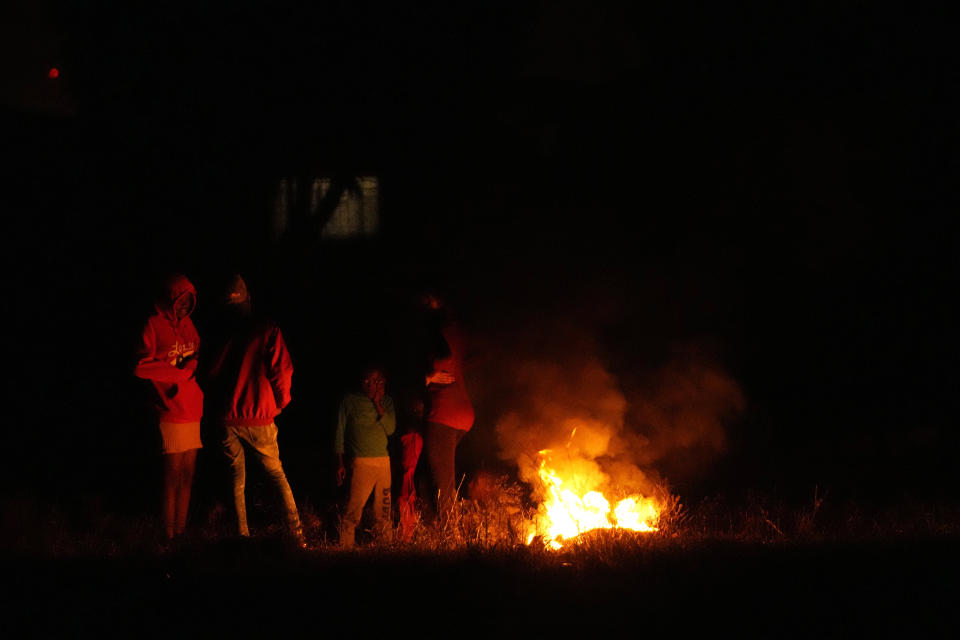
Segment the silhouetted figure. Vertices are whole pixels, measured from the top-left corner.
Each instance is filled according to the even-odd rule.
[[[400,539],[404,541],[411,541],[419,517],[416,506],[417,492],[416,494],[415,476],[419,459],[423,448],[423,437],[419,430],[409,430],[400,436],[400,457],[401,485],[398,497],[399,526],[398,530]]]
[[[239,275],[232,277],[225,294],[226,307],[219,330],[221,342],[210,356],[208,406],[223,429],[222,446],[232,468],[234,501],[239,534],[249,536],[245,496],[245,450],[253,454],[263,467],[269,480],[282,498],[290,533],[300,545],[305,546],[301,524],[295,501],[280,460],[275,419],[290,402],[293,367],[282,333],[274,322],[254,316],[245,281]]]
[[[399,308],[390,326],[392,331],[390,380],[392,393],[395,400],[399,438],[394,442],[395,449],[392,456],[398,515],[398,537],[406,542],[410,540],[420,516],[417,506],[417,484],[424,490],[422,470],[418,473],[418,464],[423,447],[424,417],[426,390],[424,379],[430,365],[427,355],[431,350],[426,347],[426,329],[420,300],[412,298],[414,305]]]
[[[361,519],[363,509],[372,492],[374,501],[374,515],[379,535],[387,541],[392,540],[391,471],[387,441],[396,429],[396,415],[392,398],[385,393],[385,377],[381,367],[373,366],[364,371],[359,392],[349,393],[341,399],[334,445],[338,459],[337,482],[342,485],[348,474],[344,459],[345,453],[349,460],[351,475],[349,497],[341,524],[340,545],[346,549],[355,546],[355,530]]]
[[[167,281],[155,305],[155,313],[149,317],[143,329],[135,375],[151,382],[155,391],[155,406],[162,443],[164,473],[163,477],[162,516],[167,539],[171,540],[185,531],[194,474],[197,450],[202,447],[200,436],[200,424],[203,408],[203,394],[196,380],[197,361],[196,356],[199,345],[199,336],[189,316],[196,306],[196,289],[184,275],[175,275]]]
[[[428,322],[428,371],[425,376],[427,396],[426,407],[425,450],[437,498],[437,513],[442,518],[448,515],[453,505],[457,490],[455,479],[455,459],[457,445],[473,425],[475,414],[465,386],[463,372],[463,344],[459,331],[448,310],[438,295],[430,293],[423,296],[421,301],[427,314]]]

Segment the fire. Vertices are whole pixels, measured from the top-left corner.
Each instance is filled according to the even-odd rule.
[[[618,501],[612,509],[609,501],[600,491],[590,490],[579,495],[572,487],[592,484],[593,479],[580,477],[561,478],[557,471],[549,466],[550,450],[539,451],[540,462],[538,471],[546,496],[527,538],[527,544],[531,543],[535,537],[540,536],[548,547],[559,550],[563,545],[563,541],[575,538],[586,532],[598,529],[624,529],[642,532],[657,531],[659,511],[656,501],[638,494],[632,495]]]

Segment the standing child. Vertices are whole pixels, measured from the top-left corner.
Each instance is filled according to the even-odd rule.
[[[197,452],[201,448],[200,427],[203,405],[203,394],[196,380],[197,361],[196,356],[199,345],[199,336],[189,316],[196,306],[196,289],[184,275],[175,275],[168,280],[155,305],[155,313],[148,318],[143,328],[134,375],[151,382],[154,390],[154,403],[162,444],[164,477],[163,481],[162,514],[165,533],[168,541],[183,534],[187,520]]]
[[[396,420],[393,400],[385,392],[385,377],[381,367],[373,366],[364,370],[359,393],[348,393],[341,400],[335,439],[335,451],[338,457],[337,482],[341,485],[347,476],[344,455],[348,455],[351,472],[349,497],[341,526],[340,543],[343,548],[352,548],[355,544],[355,529],[361,518],[363,509],[372,492],[374,497],[374,515],[380,537],[387,541],[392,540],[391,487],[391,468],[387,445],[389,436],[395,432]]]

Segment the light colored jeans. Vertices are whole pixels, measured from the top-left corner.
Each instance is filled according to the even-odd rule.
[[[382,539],[392,540],[391,487],[390,457],[385,457],[355,458],[351,464],[352,473],[349,498],[341,526],[340,544],[346,548],[354,547],[355,541],[355,530],[361,519],[363,508],[373,492],[373,511],[377,529]]]
[[[281,495],[285,507],[287,520],[290,531],[296,535],[301,534],[301,525],[295,501],[281,464],[277,439],[278,430],[275,424],[264,426],[227,426],[222,444],[225,453],[231,464],[232,470],[235,507],[237,516],[239,533],[243,536],[249,536],[245,498],[245,445],[252,451],[263,466],[270,481]]]

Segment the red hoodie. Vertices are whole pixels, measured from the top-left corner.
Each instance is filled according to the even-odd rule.
[[[428,421],[446,425],[461,431],[469,431],[473,425],[475,413],[463,380],[463,346],[459,332],[451,322],[443,327],[442,332],[451,352],[449,357],[435,360],[433,364],[433,371],[445,371],[454,375],[455,381],[448,385],[430,384],[427,389],[430,401],[430,409]]]
[[[214,354],[209,376],[215,389],[214,393],[216,418],[229,426],[263,426],[272,424],[275,417],[290,403],[293,366],[280,329],[271,322],[247,318],[235,327],[229,340],[218,354]]]
[[[156,407],[160,422],[183,423],[200,421],[202,416],[203,394],[195,378],[197,366],[196,353],[199,346],[199,336],[189,316],[193,308],[181,319],[175,318],[174,307],[176,300],[190,293],[196,300],[196,289],[185,276],[179,275],[169,279],[164,292],[155,304],[156,313],[149,317],[144,327],[134,375],[151,381],[156,392]]]

